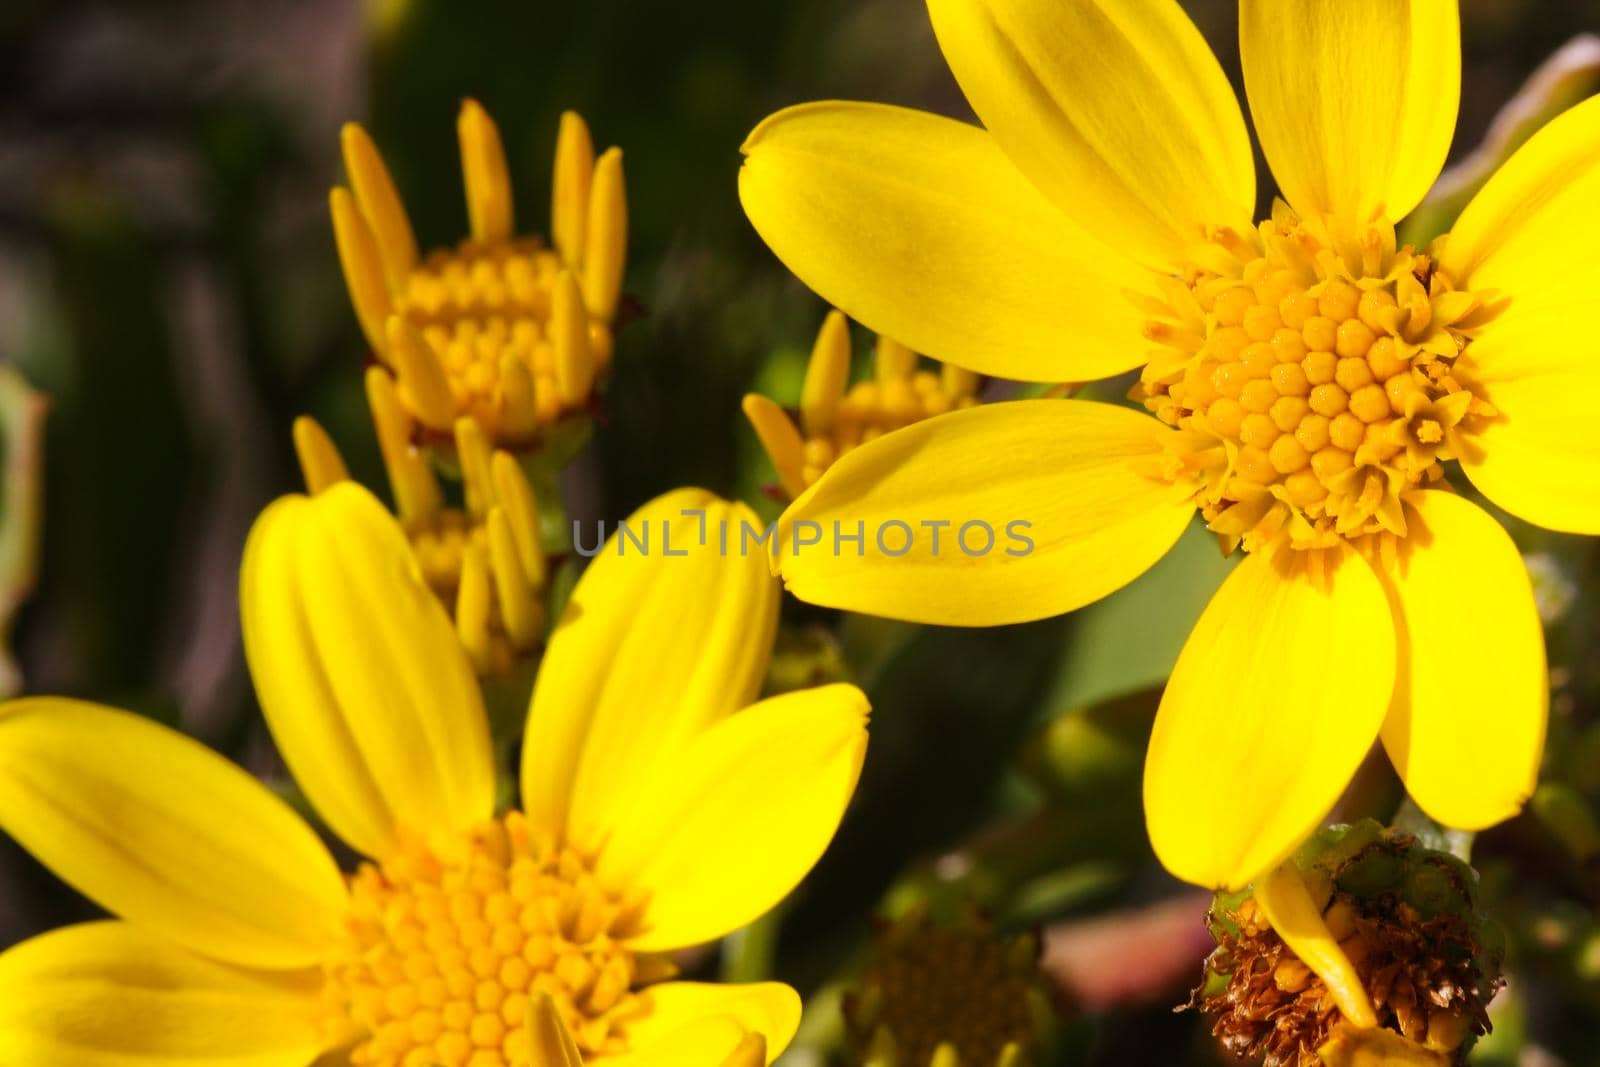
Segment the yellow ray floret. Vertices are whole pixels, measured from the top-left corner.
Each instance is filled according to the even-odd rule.
[[[368,398],[398,515],[426,581],[454,616],[458,635],[479,675],[503,676],[541,644],[545,627],[544,598],[547,566],[535,493],[516,457],[502,449],[491,450],[480,427],[472,418],[457,418],[454,428],[455,452],[462,479],[462,505],[449,505],[428,457],[413,442],[414,421],[396,396],[392,380],[379,368],[368,369]],[[316,494],[349,478],[333,440],[313,419],[303,416],[294,424],[294,439],[307,489]]]
[[[849,385],[852,355],[848,321],[840,311],[831,311],[816,337],[805,376],[797,420],[766,396],[747,394],[743,409],[778,474],[781,489],[791,498],[799,495],[840,458],[862,444],[919,420],[977,405],[978,375],[954,365],[944,365],[938,373],[920,368],[916,353],[888,337],[878,337],[872,379]]]
[[[247,658],[275,743],[321,823],[363,858],[344,874],[318,833],[273,791],[198,743],[136,715],[74,700],[39,698],[0,704],[0,828],[118,918],[55,931],[0,953],[0,1057],[19,1063],[99,1063],[107,1047],[144,1062],[312,1062],[330,1052],[362,1067],[568,1067],[617,1055],[738,1067],[764,1067],[796,1033],[800,1000],[783,984],[722,985],[675,981],[668,952],[717,939],[765,913],[798,883],[827,847],[856,785],[865,751],[867,702],[856,688],[837,684],[755,701],[775,633],[778,592],[763,555],[724,555],[693,537],[701,523],[756,521],[748,510],[694,489],[667,494],[628,518],[634,529],[671,529],[672,557],[620,553],[615,537],[580,580],[542,663],[526,725],[520,806],[498,810],[495,756],[474,674],[401,529],[368,492],[339,481],[312,497],[286,496],[266,510],[251,533],[241,574],[241,608]]]
[[[1420,807],[1446,825],[1482,829],[1519,811],[1537,779],[1548,706],[1543,634],[1517,547],[1492,516],[1450,487],[1454,465],[1498,506],[1553,530],[1600,534],[1600,382],[1585,342],[1593,314],[1588,251],[1600,240],[1600,101],[1588,100],[1549,123],[1486,183],[1448,234],[1421,248],[1400,244],[1395,226],[1425,195],[1449,150],[1460,82],[1460,24],[1450,0],[1243,0],[1239,9],[1243,74],[1258,138],[1285,200],[1252,225],[1256,185],[1247,125],[1224,72],[1176,0],[928,0],[934,35],[982,126],[877,104],[802,104],[765,119],[746,140],[739,196],[754,226],[778,256],[828,302],[923,353],[980,372],[1039,382],[1086,380],[1144,366],[1134,397],[1155,417],[1078,401],[1015,401],[915,423],[858,446],[808,482],[802,437],[759,400],[750,406],[787,485],[806,485],[779,523],[791,539],[775,562],[795,595],[823,605],[951,626],[1011,624],[1073,610],[1127,584],[1163,556],[1196,511],[1228,552],[1246,552],[1190,636],[1162,702],[1146,768],[1146,814],[1155,850],[1172,872],[1199,884],[1240,886],[1276,864],[1322,820],[1378,737]],[[973,553],[938,547],[941,527],[1025,528],[1028,551]],[[801,551],[798,532],[852,530],[861,522],[918,532],[893,552],[871,534],[832,551]]]
[[[398,398],[426,430],[446,435],[459,415],[473,416],[496,444],[524,448],[534,445],[541,431],[564,417],[585,410],[609,366],[627,242],[627,213],[620,151],[613,147],[596,158],[588,128],[575,112],[562,115],[555,159],[551,246],[536,236],[516,236],[511,182],[499,132],[479,103],[468,99],[459,114],[458,133],[470,233],[457,247],[420,254],[402,201],[372,140],[358,124],[346,125],[341,140],[350,187],[333,189],[330,205],[339,253],[355,311],[374,353],[396,378]]]

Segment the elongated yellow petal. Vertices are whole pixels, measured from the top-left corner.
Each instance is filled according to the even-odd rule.
[[[1020,170],[1067,215],[1099,238],[1157,268],[1179,267],[1185,249],[1200,240],[1206,226],[1226,225],[1248,233],[1255,196],[1254,164],[1247,130],[1234,92],[1207,44],[1175,0],[930,0],[928,7],[941,48],[974,111]]]
[[[833,309],[827,316],[814,341],[803,384],[800,409],[803,428],[808,435],[826,434],[831,430],[839,401],[843,397],[850,373],[852,353],[849,322],[843,313]]]
[[[1378,1022],[1369,996],[1349,957],[1335,938],[1297,868],[1288,862],[1258,881],[1253,895],[1272,926],[1296,957],[1320,977],[1346,1020],[1357,1026],[1372,1027]]]
[[[582,268],[588,205],[595,161],[595,151],[588,126],[578,113],[568,110],[561,115],[553,173],[552,198],[552,237],[556,248],[569,268],[576,270]]]
[[[399,398],[395,382],[388,371],[378,366],[368,366],[364,381],[375,430],[399,516],[405,524],[427,521],[437,514],[443,505],[441,489],[428,461],[411,443],[412,422]]]
[[[389,360],[399,380],[399,386],[410,402],[409,407],[423,424],[434,430],[449,430],[455,415],[455,403],[443,365],[435,351],[417,329],[398,316],[390,316],[386,326]]]
[[[1236,888],[1276,865],[1310,833],[1333,805],[1378,734],[1396,679],[1395,623],[1381,583],[1366,561],[1350,553],[1334,568],[1326,590],[1300,574],[1284,574],[1272,560],[1259,553],[1249,555],[1225,580],[1188,639],[1168,684],[1155,723],[1145,768],[1144,795],[1148,829],[1157,855],[1172,873],[1199,886]]]
[[[494,666],[491,628],[494,593],[487,553],[481,544],[469,543],[463,549],[462,565],[455,609],[456,634],[478,674],[488,674]]]
[[[391,287],[397,289],[403,287],[418,257],[416,240],[402,201],[378,150],[366,131],[358,123],[346,123],[341,132],[341,145],[346,171],[362,213],[369,223]]]
[[[874,104],[820,103],[787,109],[765,120],[746,141],[738,188],[745,211],[765,242],[802,281],[854,319],[927,355],[989,374],[1034,381],[1089,380],[1121,372],[1142,362],[1142,314],[1123,294],[1150,284],[1148,273],[1071,222],[1020,174],[989,134],[977,127],[916,111]]]
[[[671,763],[658,765],[631,811],[618,822],[598,861],[599,876],[650,894],[644,932],[637,940],[640,949],[665,950],[712,940],[757,918],[779,902],[810,870],[831,840],[856,785],[867,743],[865,694],[851,685],[833,685],[774,697],[720,721],[683,748]]]
[[[758,394],[746,394],[742,408],[773,465],[783,489],[792,499],[805,490],[803,472],[803,443],[789,416],[772,400]]]
[[[1500,413],[1461,456],[1463,468],[1475,485],[1501,507],[1539,525],[1570,532],[1600,534],[1600,442],[1592,431],[1593,413],[1600,408],[1600,380],[1587,346],[1579,340],[1573,326],[1600,311],[1600,299],[1592,283],[1592,250],[1600,240],[1600,219],[1593,208],[1600,191],[1600,98],[1573,107],[1539,132],[1491,179],[1468,206],[1445,245],[1440,265],[1465,285],[1498,291],[1507,303],[1482,330],[1461,361],[1462,374]]]
[[[543,587],[546,574],[546,562],[539,511],[533,490],[517,461],[508,453],[496,450],[491,460],[491,478],[496,499],[505,512],[517,549],[524,573],[535,586]]]
[[[790,592],[811,603],[934,624],[988,626],[1050,617],[1090,603],[1134,579],[1170,549],[1194,514],[1187,490],[1141,472],[1158,458],[1167,429],[1146,415],[1114,405],[1068,400],[1031,400],[990,405],[926,420],[873,441],[847,454],[784,513],[777,564]]]
[[[511,184],[501,139],[496,125],[486,111],[475,99],[463,101],[458,117],[458,137],[471,233],[476,240],[490,243],[508,240],[513,232],[513,205]]]
[[[671,982],[651,987],[644,995],[649,1005],[648,1013],[626,1025],[624,1036],[631,1050],[625,1057],[627,1067],[668,1064],[678,1067],[704,1067],[706,1063],[717,1064],[733,1053],[750,1033],[764,1035],[768,1064],[786,1049],[798,1028],[802,1005],[795,991],[779,982],[742,985]]]
[[[31,1067],[231,1067],[307,1067],[325,1048],[318,1028],[320,971],[271,974],[235,968],[188,953],[169,940],[121,922],[99,922],[64,928],[15,946],[0,956],[0,1062]]]
[[[1546,725],[1548,684],[1542,630],[1527,572],[1512,539],[1494,519],[1470,501],[1440,490],[1417,493],[1406,547],[1398,569],[1386,575],[1400,632],[1399,674],[1394,703],[1382,730],[1383,743],[1413,798],[1430,816],[1449,826],[1478,830],[1515,815],[1536,785]]]
[[[686,489],[666,494],[640,508],[608,540],[580,579],[550,640],[533,692],[522,763],[523,806],[535,824],[578,844],[599,844],[659,764],[671,765],[678,750],[709,725],[752,701],[762,680],[775,630],[779,592],[759,547],[742,556],[738,546],[742,523],[759,535],[762,524],[745,505],[725,502],[702,490]],[[724,552],[718,542],[726,531],[730,547]]]
[[[372,350],[382,359],[385,351],[385,324],[392,307],[381,255],[371,230],[349,190],[335,187],[330,194],[330,207],[338,252],[347,287],[362,330]]]
[[[564,405],[571,407],[579,406],[587,400],[594,381],[595,365],[589,349],[590,324],[577,279],[570,271],[562,271],[555,283],[549,332],[554,353],[557,390]]]
[[[1285,198],[1301,213],[1323,212],[1346,222],[1398,221],[1420,202],[1442,169],[1452,139],[1459,102],[1461,69],[1459,17],[1456,0],[1240,0],[1241,51],[1248,98],[1264,151]]]
[[[260,702],[284,758],[316,808],[340,836],[365,854],[382,858],[393,850],[403,827],[449,848],[462,832],[493,813],[494,774],[485,717],[475,678],[445,613],[423,581],[401,530],[373,497],[354,483],[344,483],[312,499],[296,496],[280,498],[259,517],[247,544],[240,586],[245,646]]]
[[[585,249],[583,257],[583,291],[589,312],[601,322],[610,322],[615,316],[620,296],[625,265],[628,227],[625,184],[621,151],[614,146],[602,154],[595,166],[585,232]]]
[[[349,479],[348,471],[332,439],[316,421],[308,416],[299,416],[294,422],[292,432],[294,442],[307,490],[314,495],[332,485]]]
[[[191,739],[126,712],[63,698],[33,698],[0,705],[0,827],[65,879],[101,905],[198,952],[245,965],[284,968],[313,965],[337,935],[345,900],[343,881],[331,856],[310,828],[289,807],[248,774]]]
[[[537,593],[523,568],[515,537],[504,509],[497,505],[489,510],[487,521],[489,560],[500,608],[501,620],[514,647],[522,651],[532,650],[537,643],[540,628],[544,620]]]

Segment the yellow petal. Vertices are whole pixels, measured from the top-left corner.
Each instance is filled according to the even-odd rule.
[[[752,393],[745,396],[741,407],[777,473],[782,490],[791,497],[797,496],[804,491],[804,443],[788,414],[773,401],[764,396]]]
[[[342,838],[367,855],[382,857],[394,849],[401,826],[430,838],[443,847],[493,813],[494,773],[485,717],[474,675],[442,607],[423,581],[403,533],[373,497],[354,483],[342,483],[311,499],[294,495],[277,500],[258,519],[246,547],[241,584],[241,605],[246,653],[263,710],[285,760],[319,813]]]
[[[583,256],[583,292],[588,310],[600,322],[610,322],[616,314],[625,270],[628,223],[622,156],[620,149],[613,147],[604,152],[595,164],[585,227],[585,246]]]
[[[774,697],[724,719],[679,750],[675,759],[659,765],[628,814],[619,821],[598,860],[598,875],[622,887],[649,892],[644,934],[636,940],[640,949],[667,950],[712,940],[759,917],[780,901],[810,870],[831,840],[856,785],[867,742],[865,695],[851,685],[833,685]]]
[[[987,132],[970,125],[912,110],[871,104],[821,102],[788,109],[766,119],[747,139],[739,184],[742,203],[754,227],[783,262],[821,296],[858,321],[934,358],[1004,377],[1042,381],[1087,380],[1121,372],[1142,362],[1142,315],[1124,293],[1149,285],[1149,274],[1071,223],[1019,173]]]
[[[314,965],[337,935],[345,904],[344,883],[332,858],[309,826],[261,783],[199,743],[135,715],[74,700],[35,697],[0,705],[0,827],[68,882],[111,911],[203,954],[250,966],[285,968]]]
[[[487,243],[507,241],[513,230],[513,205],[511,185],[502,143],[497,127],[484,108],[475,99],[464,100],[458,115],[458,138],[471,231],[475,240]]]
[[[1248,98],[1264,152],[1285,198],[1301,213],[1323,212],[1348,223],[1400,219],[1420,202],[1441,170],[1452,139],[1460,95],[1460,31],[1456,0],[1240,0],[1241,54]]]
[[[1336,1028],[1332,1037],[1317,1053],[1324,1067],[1450,1067],[1457,1057],[1428,1049],[1392,1031],[1379,1028],[1360,1028],[1345,1025]]]
[[[1408,517],[1408,540],[1398,569],[1385,575],[1400,625],[1399,673],[1394,704],[1381,732],[1385,746],[1418,806],[1441,823],[1465,829],[1479,830],[1516,814],[1535,786],[1543,746],[1547,708],[1547,676],[1542,629],[1526,569],[1512,539],[1492,517],[1469,501],[1446,491],[1425,491],[1414,497],[1415,518]]]
[[[671,982],[650,987],[643,995],[649,1006],[643,1017],[625,1024],[623,1039],[629,1044],[628,1067],[669,1064],[679,1067],[699,1067],[720,1062],[733,1052],[747,1034],[756,1033],[765,1036],[768,1064],[785,1050],[798,1028],[801,1014],[801,1000],[789,986],[771,982],[745,985]],[[606,1061],[621,1067],[620,1059]]]
[[[1172,873],[1199,886],[1236,888],[1276,865],[1312,831],[1333,805],[1378,734],[1395,681],[1395,624],[1382,586],[1369,564],[1352,553],[1334,567],[1326,590],[1300,574],[1284,574],[1266,555],[1250,554],[1223,583],[1188,639],[1168,684],[1155,723],[1145,768],[1144,795],[1148,829],[1157,855]]]
[[[293,422],[292,435],[297,455],[308,492],[314,495],[332,485],[349,479],[348,471],[336,446],[324,429],[311,416],[300,416]]]
[[[523,806],[534,823],[563,838],[586,844],[598,843],[655,767],[710,724],[751,702],[761,684],[775,631],[779,593],[761,550],[742,556],[737,549],[741,522],[759,532],[762,524],[745,505],[726,502],[701,489],[681,489],[661,496],[630,516],[598,553],[578,583],[548,645],[534,689],[524,745],[522,776]],[[726,529],[733,549],[722,552],[718,536]]]
[[[348,290],[361,327],[372,350],[382,358],[385,348],[385,323],[392,309],[383,260],[375,238],[350,191],[336,187],[330,194],[330,207],[338,253]]]
[[[341,132],[341,148],[347,173],[362,213],[368,221],[390,285],[397,290],[402,289],[418,258],[417,244],[403,203],[377,148],[365,130],[358,123],[346,123]]]
[[[1068,215],[1099,238],[1158,269],[1180,266],[1183,250],[1200,239],[1206,226],[1227,225],[1248,233],[1255,199],[1254,163],[1246,127],[1235,94],[1206,42],[1175,0],[929,0],[929,11],[943,52],[975,112],[1016,165]]]
[[[162,938],[121,922],[97,922],[57,930],[13,947],[0,956],[0,1062],[21,1067],[229,1067],[307,1067],[323,1049],[318,1028],[320,971],[273,974],[243,970],[201,958]]]
[[[1370,998],[1355,967],[1324,919],[1321,908],[1312,896],[1300,871],[1290,861],[1259,880],[1254,888],[1254,899],[1260,905],[1270,924],[1297,958],[1323,979],[1329,994],[1347,1021],[1363,1027],[1377,1026],[1377,1018]]]
[[[1440,265],[1466,286],[1499,291],[1507,306],[1481,330],[1461,361],[1461,372],[1502,414],[1473,441],[1461,458],[1464,471],[1497,505],[1539,525],[1568,532],[1600,534],[1600,443],[1590,425],[1600,399],[1600,379],[1579,325],[1600,311],[1600,299],[1592,283],[1592,249],[1600,239],[1600,218],[1592,208],[1600,192],[1600,98],[1571,109],[1545,127],[1511,158],[1470,203],[1445,245]]]
[[[778,565],[790,591],[807,602],[914,621],[947,625],[997,625],[1053,616],[1090,603],[1139,576],[1174,544],[1194,514],[1185,489],[1139,472],[1159,456],[1165,428],[1147,415],[1119,406],[1074,400],[1030,400],[982,406],[917,423],[849,452],[784,513]]]
[[[552,181],[552,239],[566,266],[576,270],[582,266],[589,195],[595,161],[595,151],[588,126],[579,114],[570,110],[563,113],[560,120]]]

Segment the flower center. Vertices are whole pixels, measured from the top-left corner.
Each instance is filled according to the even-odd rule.
[[[1397,244],[1391,225],[1373,225],[1355,242],[1336,242],[1318,220],[1301,220],[1281,203],[1250,239],[1225,229],[1192,254],[1196,261],[1183,278],[1163,279],[1165,301],[1154,305],[1146,336],[1166,347],[1150,361],[1134,394],[1162,420],[1183,430],[1183,465],[1203,478],[1197,501],[1211,528],[1224,537],[1225,547],[1317,549],[1407,532],[1402,502],[1407,491],[1443,478],[1441,462],[1458,456],[1461,436],[1494,411],[1460,380],[1454,364],[1490,312],[1479,295],[1459,290],[1427,254]]]
[[[579,338],[559,337],[554,320],[555,293],[563,261],[538,238],[523,238],[491,245],[467,239],[453,251],[442,249],[431,252],[412,270],[394,304],[394,312],[418,329],[440,361],[458,414],[470,415],[491,430],[491,438],[524,436],[587,404],[587,386],[578,397],[558,368],[557,344],[584,346],[584,352],[560,356],[603,369],[609,362],[613,345],[610,327],[583,314]],[[502,425],[519,419],[507,414],[529,409],[529,400],[537,426]],[[521,389],[532,393],[527,397],[506,396]]]
[[[619,1028],[642,1012],[634,987],[671,973],[663,959],[635,955],[624,945],[639,921],[640,902],[622,899],[599,885],[585,858],[570,848],[552,848],[538,841],[520,813],[475,830],[459,858],[446,859],[418,845],[381,865],[364,864],[352,878],[346,944],[325,964],[327,1025],[339,1039],[354,1040],[351,1063],[379,1067],[507,1067],[529,1039],[524,1028],[533,992],[549,993],[583,1054],[613,1054],[626,1048]]]
[[[895,1064],[905,1067],[926,1067],[940,1046],[951,1045],[962,1065],[989,1067],[1000,1062],[1001,1052],[1012,1044],[1025,1054],[1033,1052],[1038,1042],[1037,1019],[1049,1012],[1037,972],[1038,942],[1031,936],[1003,939],[978,918],[952,926],[934,924],[924,912],[914,912],[881,930],[874,940],[873,960],[862,974],[859,992],[847,996],[843,1010],[854,1042],[865,1054],[884,1033],[892,1043]]]

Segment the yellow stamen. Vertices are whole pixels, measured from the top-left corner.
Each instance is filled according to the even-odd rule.
[[[358,123],[346,123],[341,133],[341,145],[345,166],[361,213],[369,223],[391,288],[402,288],[407,275],[416,265],[418,250],[411,224],[389,173],[369,135]]]
[[[1345,1019],[1357,1027],[1368,1028],[1377,1026],[1377,1018],[1371,1000],[1352,963],[1329,928],[1297,868],[1290,861],[1256,884],[1254,896],[1273,928],[1299,959],[1322,979]]]
[[[607,150],[595,165],[588,208],[582,264],[584,297],[589,311],[598,318],[608,322],[614,317],[620,295],[627,240],[627,212],[621,150],[614,147]]]
[[[308,492],[314,495],[335,484],[349,479],[348,471],[332,439],[316,421],[308,416],[300,416],[293,423],[292,437]]]
[[[588,126],[576,112],[568,111],[561,116],[554,170],[552,201],[552,237],[556,248],[566,263],[574,269],[581,269],[583,262],[588,205],[595,163],[595,151]]]
[[[458,118],[458,133],[470,227],[474,239],[485,244],[504,242],[511,237],[513,230],[513,213],[510,178],[498,129],[487,113],[477,101],[469,98],[463,102]]]
[[[384,349],[385,323],[391,311],[391,301],[382,258],[370,228],[348,189],[336,188],[330,193],[330,207],[340,261],[360,324],[370,346],[380,354]]]

